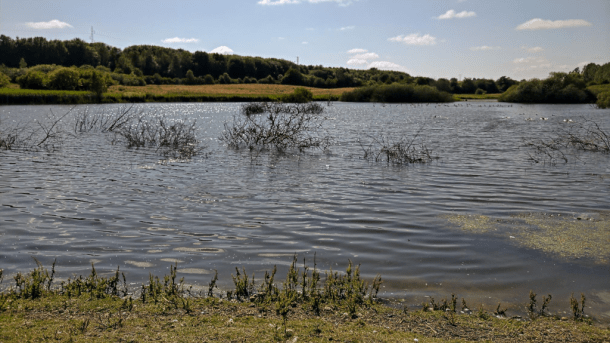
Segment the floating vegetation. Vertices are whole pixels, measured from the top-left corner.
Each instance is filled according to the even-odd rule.
[[[497,231],[497,227],[493,226],[492,220],[490,217],[482,215],[445,215],[441,217],[447,220],[454,225],[459,226],[462,230],[478,234],[487,233],[491,231]]]
[[[521,246],[530,249],[538,250],[561,258],[572,259],[587,258],[598,264],[606,264],[610,262],[610,212],[597,212],[592,214],[569,215],[538,213],[519,214],[512,216],[510,220],[489,217],[481,215],[446,215],[442,217],[454,225],[467,232],[477,234],[492,234],[506,236],[510,236],[511,240]]]
[[[518,227],[515,236],[520,245],[532,249],[540,250],[565,258],[589,258],[598,263],[605,264],[610,262],[610,214],[601,214],[597,220],[592,217],[553,216],[536,213],[514,216],[528,225]]]
[[[359,142],[364,154],[363,158],[370,161],[379,162],[384,162],[395,165],[400,165],[422,163],[426,163],[433,160],[432,153],[423,142],[419,141],[419,132],[411,138],[404,137],[398,140],[394,140],[382,134],[377,137],[369,136],[369,143]]]

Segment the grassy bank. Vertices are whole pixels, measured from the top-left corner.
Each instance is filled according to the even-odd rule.
[[[103,94],[101,102],[106,103],[163,102],[234,102],[273,101],[278,100],[281,96],[292,93],[298,86],[257,84],[237,84],[223,85],[158,85],[136,86],[112,86]],[[98,100],[93,93],[82,91],[59,91],[19,89],[15,84],[10,87],[0,89],[0,104],[10,105],[21,104],[75,104],[94,103]],[[330,89],[306,88],[312,92],[315,100],[323,101],[330,100],[337,101],[342,93],[354,88]]]
[[[529,318],[508,317],[500,304],[494,313],[481,309],[470,311],[465,299],[460,304],[456,296],[436,302],[432,298],[418,310],[388,306],[376,297],[382,278],[376,278],[370,285],[360,278],[359,268],[349,263],[345,273],[329,271],[322,278],[318,269],[304,266],[298,269],[295,258],[283,282],[275,281],[275,270],[266,273],[259,284],[238,268],[233,278],[235,288],[221,293],[215,291],[216,275],[205,288],[195,290],[178,277],[180,270],[172,266],[170,274],[161,278],[151,275],[149,282],[134,290],[129,288],[125,275],[118,270],[107,277],[99,276],[93,267],[88,277],[77,277],[54,285],[54,268],[50,271],[40,265],[30,273],[14,275],[15,286],[0,294],[0,342],[60,340],[79,342],[97,341],[211,341],[233,342],[252,341],[274,342],[331,341],[407,341],[444,342],[490,341],[501,342],[529,341],[544,342],[604,342],[610,340],[610,329],[591,325],[591,321],[584,317],[578,300],[574,299],[574,318],[560,318],[546,312],[547,298],[542,298],[537,307],[535,295],[530,294]]]
[[[458,101],[471,100],[497,100],[500,96],[503,93],[497,93],[493,94],[453,94],[454,98]]]

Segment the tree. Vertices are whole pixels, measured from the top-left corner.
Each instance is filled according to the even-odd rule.
[[[26,68],[27,66],[27,64],[24,58],[21,58],[19,62],[19,68],[22,69]]]
[[[78,71],[72,68],[60,68],[48,74],[49,80],[48,85],[50,89],[61,90],[77,90],[79,87],[79,81],[80,75]]]
[[[107,91],[108,87],[104,76],[100,72],[94,71],[93,71],[91,76],[91,80],[89,90],[95,93],[98,102],[101,102],[102,96],[103,93]]]
[[[294,68],[290,68],[286,73],[282,79],[281,82],[282,84],[295,85],[303,85],[304,83],[304,79],[302,74],[298,70]]]
[[[6,75],[5,74],[0,72],[0,88],[7,87],[10,83],[10,78]]]

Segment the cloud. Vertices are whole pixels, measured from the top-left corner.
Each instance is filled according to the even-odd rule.
[[[486,51],[495,50],[499,50],[502,48],[498,46],[497,47],[487,46],[479,46],[477,47],[471,47],[470,50],[475,51]]]
[[[368,52],[369,51],[365,49],[355,48],[356,49],[352,49],[348,51],[349,54],[364,53]]]
[[[422,36],[419,34],[411,34],[407,36],[400,35],[396,37],[390,38],[387,40],[397,42],[401,42],[408,45],[436,45],[436,38],[428,34]]]
[[[347,61],[348,66],[349,65],[353,65],[360,66],[365,65],[369,62],[367,60],[361,59],[352,58]]]
[[[412,72],[405,67],[392,62],[384,61],[376,61],[374,62],[373,62],[368,65],[368,69],[372,68],[376,68],[380,70],[388,70],[399,71],[404,72],[409,74],[413,74],[413,72]]]
[[[591,23],[584,20],[576,19],[550,21],[552,20],[544,20],[539,18],[535,18],[520,25],[516,27],[516,30],[530,30],[553,29],[559,29],[564,28],[579,27],[592,26]]]
[[[336,3],[341,6],[347,6],[358,0],[261,0],[257,2],[260,5],[270,5],[272,6],[277,5],[294,4],[298,4],[302,2],[306,2],[315,4],[319,3],[332,2]]]
[[[521,46],[521,49],[526,51],[530,53],[536,53],[544,51],[545,50],[541,47],[533,47]]]
[[[366,60],[375,59],[379,58],[379,55],[375,53],[371,52],[369,53],[358,54],[352,57],[352,58],[357,59],[361,59]]]
[[[301,2],[298,0],[275,0],[277,1],[269,0],[262,0],[257,3],[260,5],[276,5],[293,4],[297,4]]]
[[[309,43],[307,41],[303,41],[302,44],[306,45]]]
[[[347,30],[351,30],[355,29],[355,26],[349,26],[345,27],[341,27],[339,30],[343,31]]]
[[[437,19],[444,19],[461,18],[476,17],[476,13],[471,11],[470,12],[464,11],[457,13],[453,10],[449,10],[444,14],[440,15]]]
[[[55,19],[47,22],[27,22],[26,25],[27,26],[34,29],[58,29],[69,28],[73,28],[73,26],[65,22],[61,22],[61,21]]]
[[[200,40],[199,39],[193,38],[185,38],[173,37],[175,38],[170,38],[162,40],[163,43],[196,43]]]
[[[210,53],[215,53],[227,55],[228,54],[233,54],[234,51],[226,46],[221,46],[212,50]]]

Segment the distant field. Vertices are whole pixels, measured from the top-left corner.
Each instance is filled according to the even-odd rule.
[[[477,100],[498,99],[499,97],[502,93],[496,93],[492,94],[478,94],[480,95],[474,94],[454,94],[454,98],[459,101],[462,100]]]
[[[109,88],[108,93],[113,94],[152,94],[157,96],[176,95],[194,95],[217,96],[267,97],[274,98],[286,94],[292,93],[298,86],[265,84],[217,84],[213,85],[158,85],[136,86],[113,86]],[[325,89],[305,87],[311,91],[316,98],[326,97],[329,95],[337,97],[344,92],[353,90],[355,88],[345,88]]]

